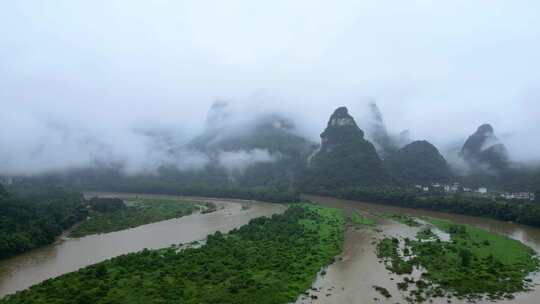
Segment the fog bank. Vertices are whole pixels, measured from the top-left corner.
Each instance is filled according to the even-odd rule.
[[[235,114],[227,123],[235,123],[262,113],[280,112],[294,118],[299,132],[316,141],[336,106],[346,106],[362,128],[369,128],[370,118],[368,103],[375,100],[383,116],[386,129],[392,136],[408,129],[411,139],[428,139],[444,152],[456,149],[481,124],[490,122],[515,161],[536,162],[540,159],[540,24],[538,1],[454,1],[440,2],[412,1],[402,3],[378,1],[274,1],[266,3],[239,1],[103,1],[79,2],[60,0],[53,3],[23,0],[3,3],[0,14],[0,174],[31,174],[97,165],[122,165],[126,173],[154,172],[161,164],[187,170],[203,168],[209,162],[207,154],[183,146],[191,139],[204,131],[208,109],[215,100],[226,100]],[[274,159],[260,152],[240,151],[235,157],[223,157],[231,161]]]

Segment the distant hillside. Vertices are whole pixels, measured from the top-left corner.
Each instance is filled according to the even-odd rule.
[[[357,125],[353,117],[349,115],[346,107],[340,107],[331,115],[327,127],[321,135],[321,148],[313,157],[310,162],[303,183],[308,189],[321,189],[335,188],[360,185],[375,185],[391,183],[391,178],[386,172],[373,144],[364,138],[364,133]]]
[[[466,141],[461,150],[460,155],[463,159],[470,167],[471,171],[475,172],[482,171],[495,171],[495,172],[507,169],[509,165],[508,153],[505,146],[501,143],[495,135],[493,127],[488,124],[482,124]]]
[[[379,155],[383,160],[392,154],[398,151],[402,147],[411,142],[409,133],[406,129],[398,134],[391,134],[387,129],[381,112],[378,106],[375,102],[370,102],[368,106],[369,108],[369,115],[367,120],[366,133],[367,138],[372,141]]]
[[[216,128],[213,121],[207,121],[208,127],[202,135],[196,138],[189,144],[190,148],[195,149],[209,156],[210,160],[209,168],[223,172],[230,182],[236,185],[246,186],[289,185],[297,181],[299,175],[305,168],[308,156],[316,149],[316,143],[312,142],[301,136],[296,134],[295,125],[293,121],[281,115],[275,113],[271,114],[254,116],[240,123],[228,124],[222,120],[217,121],[222,125]],[[210,117],[228,117],[223,113],[219,114],[212,111]],[[225,107],[221,105],[218,110],[224,111]]]
[[[395,153],[387,158],[385,162],[392,175],[401,181],[407,183],[419,183],[446,182],[450,180],[452,174],[448,164],[443,156],[439,152],[437,148],[427,141],[415,141],[399,150]]]

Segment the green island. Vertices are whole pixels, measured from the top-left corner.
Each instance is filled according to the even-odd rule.
[[[87,219],[74,229],[70,234],[71,237],[81,237],[94,234],[114,232],[147,224],[180,217],[192,214],[194,211],[201,210],[201,212],[206,213],[216,210],[215,204],[211,203],[196,203],[178,199],[144,198],[129,199],[125,201],[117,198],[92,198],[88,203],[89,214]]]
[[[414,218],[407,215],[401,214],[389,214],[391,215],[387,215],[386,217],[393,220],[406,225],[410,227],[418,227],[422,225],[416,220]]]
[[[0,184],[0,260],[7,258],[53,243],[62,232],[86,217],[87,212],[82,203],[84,199],[81,193],[67,191],[57,187],[27,187],[8,192]]]
[[[425,228],[419,231],[415,239],[383,238],[377,245],[377,256],[384,261],[387,269],[394,273],[401,275],[411,275],[414,267],[419,267],[422,271],[420,278],[405,277],[403,281],[398,283],[398,289],[409,292],[406,298],[409,302],[422,302],[433,297],[452,297],[465,298],[470,301],[486,298],[490,300],[495,300],[504,298],[512,299],[514,293],[529,290],[531,285],[527,275],[539,269],[539,263],[534,251],[520,242],[510,238],[467,225],[458,225],[451,222],[432,218],[425,219],[433,226]],[[430,229],[439,229],[450,235],[450,241],[443,241]]]
[[[325,208],[310,204],[290,205],[284,214],[254,219],[248,224],[225,235],[218,232],[207,237],[206,243],[200,247],[180,250],[176,247],[157,250],[149,250],[123,255],[41,283],[21,292],[3,298],[0,303],[4,304],[27,303],[45,303],[49,304],[72,303],[250,303],[287,303],[295,300],[311,286],[320,270],[334,261],[334,257],[341,252],[344,236],[345,218],[340,210]]]

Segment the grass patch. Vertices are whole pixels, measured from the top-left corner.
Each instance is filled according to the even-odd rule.
[[[110,211],[104,211],[90,210],[89,217],[70,234],[71,237],[81,237],[94,234],[114,232],[147,224],[180,217],[192,214],[195,210],[202,210],[202,212],[206,212],[215,210],[215,205],[211,203],[204,203],[204,206],[200,207],[201,203],[195,203],[186,201],[170,199],[131,199],[126,201],[124,207],[115,209]]]

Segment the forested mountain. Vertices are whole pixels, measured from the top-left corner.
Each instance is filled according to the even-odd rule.
[[[221,102],[217,111],[214,105],[208,117],[206,131],[190,143],[189,147],[208,155],[210,162],[208,166],[211,170],[220,171],[232,182],[237,185],[246,186],[278,185],[287,186],[297,181],[300,172],[304,170],[308,156],[316,149],[317,145],[296,133],[295,125],[293,120],[276,113],[251,117],[241,123],[227,124],[225,106]]]
[[[459,181],[471,187],[487,186],[492,189],[512,191],[534,191],[540,187],[538,170],[522,164],[510,163],[506,149],[498,140],[491,125],[485,123],[465,141],[459,155],[468,169],[453,177],[448,164],[436,147],[425,141],[419,141],[403,146],[408,140],[408,136],[393,135],[386,129],[381,112],[375,103],[370,104],[371,117],[366,124],[369,132],[367,137],[344,106],[335,110],[321,136],[321,146],[299,134],[292,118],[276,113],[234,113],[226,102],[218,101],[209,110],[204,131],[198,136],[183,144],[171,134],[164,135],[158,132],[148,132],[144,135],[156,139],[156,149],[161,149],[167,156],[168,161],[151,172],[140,171],[127,174],[121,164],[104,166],[97,164],[93,166],[43,174],[35,177],[28,178],[41,185],[63,186],[78,190],[134,191],[158,193],[202,195],[206,193],[246,197],[259,197],[258,193],[271,193],[271,197],[278,197],[280,192],[294,193],[322,188],[326,189],[350,186],[381,186],[439,182]],[[183,159],[186,151],[197,156],[200,164],[196,167],[178,166],[174,163],[190,162]]]
[[[357,125],[353,117],[349,115],[348,111],[346,107],[340,107],[331,115],[327,127],[321,135],[321,148],[311,159],[306,172],[303,184],[307,189],[315,189],[336,188],[357,185],[369,185],[386,184],[391,183],[391,177],[386,173],[383,163],[379,157],[373,144],[364,138],[364,133]]]
[[[499,141],[494,132],[493,127],[489,124],[482,124],[466,141],[461,150],[460,155],[470,167],[471,171],[475,172],[482,171],[495,171],[495,172],[507,169],[509,164],[508,153],[505,146],[501,143]]]
[[[444,157],[440,153],[436,147],[427,141],[415,141],[399,150],[390,156],[385,161],[390,172],[401,181],[407,183],[421,183],[428,184],[434,182],[446,182],[450,180],[452,176],[450,168]]]

